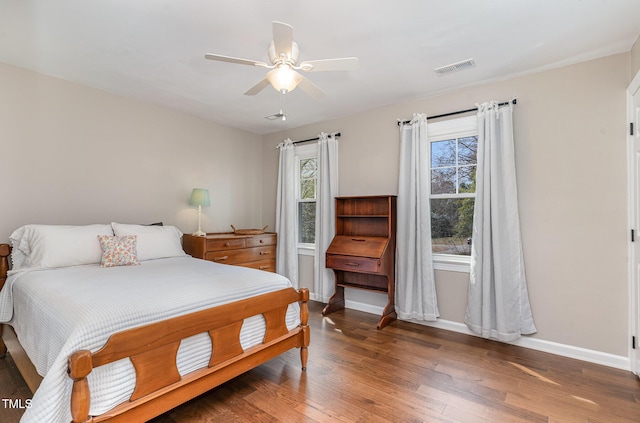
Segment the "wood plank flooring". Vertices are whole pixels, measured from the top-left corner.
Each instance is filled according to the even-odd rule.
[[[381,330],[375,330],[378,316],[349,310],[336,312],[324,318],[320,315],[322,304],[310,303],[311,344],[307,372],[301,372],[298,350],[293,350],[155,419],[152,423],[216,422],[462,422],[634,423],[640,422],[640,379],[628,372],[451,332],[398,321]],[[27,399],[31,395],[8,357],[0,361],[0,398]],[[4,408],[0,403],[0,422],[6,423],[18,422],[21,410]]]

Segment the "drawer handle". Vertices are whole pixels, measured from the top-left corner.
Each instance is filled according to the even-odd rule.
[[[269,268],[269,266],[267,265],[262,265],[264,266],[260,266],[259,269],[260,270],[264,270]]]
[[[263,244],[265,242],[263,241],[265,240],[261,239],[260,238],[259,243]]]
[[[359,266],[359,263],[353,262],[345,262],[345,265],[352,266]]]
[[[229,247],[231,245],[230,242],[225,242],[224,246],[227,247]]]
[[[352,241],[363,242],[367,241],[365,239],[353,238],[352,237]]]
[[[271,253],[268,251],[260,251],[259,254],[262,255],[267,255]]]
[[[223,261],[228,259],[228,256],[223,256],[221,257],[216,257],[215,256],[214,261]]]

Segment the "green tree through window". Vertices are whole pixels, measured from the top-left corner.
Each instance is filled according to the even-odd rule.
[[[311,244],[315,243],[315,226],[316,204],[317,170],[317,158],[307,158],[299,160],[299,191],[298,208],[299,242],[304,243]]]
[[[463,255],[470,255],[474,205],[476,186],[477,150],[477,135],[431,142],[431,211],[432,253]]]

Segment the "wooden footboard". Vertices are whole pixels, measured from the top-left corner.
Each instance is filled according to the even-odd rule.
[[[306,369],[307,351],[310,337],[308,323],[308,289],[304,288],[297,291],[292,288],[282,290],[117,333],[111,336],[103,348],[95,353],[85,350],[74,353],[69,360],[69,375],[73,380],[71,407],[73,422],[119,422],[144,421],[159,415],[273,358],[292,348],[300,348],[302,369]],[[136,386],[129,401],[100,416],[89,417],[90,395],[87,378],[92,369],[127,357],[132,361],[136,374]],[[182,339],[204,332],[209,333],[212,343],[212,354],[207,368],[195,371],[182,377],[178,373],[176,361],[177,350]],[[265,318],[266,332],[262,343],[244,351],[240,344],[240,331],[243,320],[261,313]],[[288,305],[294,302],[300,302],[300,325],[290,331],[286,328],[285,317]]]

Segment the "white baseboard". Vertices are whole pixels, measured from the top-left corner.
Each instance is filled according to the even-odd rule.
[[[319,295],[312,292],[310,292],[309,296],[311,301],[324,302],[320,296]]]
[[[510,344],[544,352],[619,369],[631,371],[631,363],[628,357],[611,354],[607,353],[535,338],[524,336],[518,340],[510,343]],[[409,322],[442,329],[474,336],[479,336],[471,331],[465,324],[446,320],[439,320],[435,322],[430,322],[411,320],[407,320]],[[355,310],[380,315],[383,311],[383,307],[374,306],[369,304],[347,300],[344,307]]]
[[[345,307],[351,309],[368,313],[373,314],[381,315],[384,311],[384,307],[382,307],[365,303],[349,300],[345,300]]]
[[[309,294],[310,300],[325,303],[325,304],[328,302],[329,298],[324,298],[321,296],[317,294],[310,292],[310,296]]]

